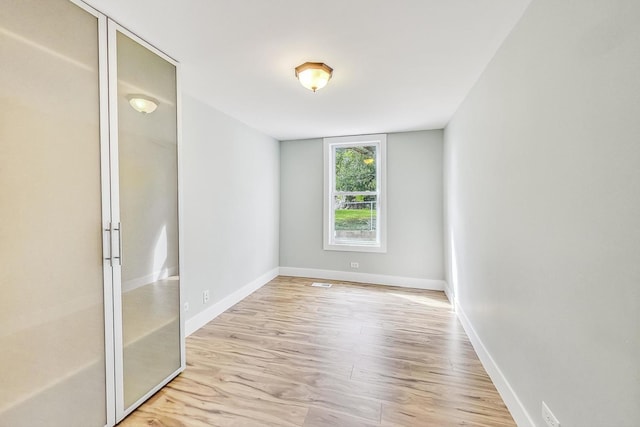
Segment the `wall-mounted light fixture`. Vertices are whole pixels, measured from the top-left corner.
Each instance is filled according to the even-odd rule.
[[[295,75],[303,86],[315,92],[319,89],[324,88],[332,76],[333,69],[324,63],[312,62],[307,62],[300,65],[295,68]]]
[[[140,94],[132,94],[127,97],[131,106],[137,111],[142,113],[147,114],[154,112],[158,107],[159,101],[153,98]]]

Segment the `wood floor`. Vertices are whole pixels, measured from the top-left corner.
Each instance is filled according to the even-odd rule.
[[[480,426],[493,427],[516,426],[512,418],[479,361],[468,339],[443,293],[331,281],[333,288],[311,288],[312,279],[278,277],[195,333],[187,339],[187,369],[179,376],[122,422],[119,426],[224,426]]]

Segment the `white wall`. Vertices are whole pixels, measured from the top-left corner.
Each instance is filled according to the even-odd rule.
[[[388,250],[386,254],[333,251],[323,251],[323,139],[288,141],[281,142],[281,175],[280,266],[285,267],[353,272],[441,281],[444,277],[443,263],[442,172],[443,131],[424,131],[389,134],[387,145]],[[350,261],[359,262],[359,270],[350,269]]]
[[[183,135],[180,158],[182,203],[181,236],[183,246],[181,278],[190,307],[187,317],[189,319],[268,272],[278,267],[279,213],[279,142],[185,94],[183,98]],[[208,304],[203,304],[202,291],[209,288],[211,297]]]
[[[445,169],[447,221],[447,278],[454,288],[459,305],[536,426],[544,426],[540,413],[544,399],[564,427],[640,426],[640,26],[640,3],[636,0],[535,0],[445,130]],[[519,424],[530,425],[524,416]]]

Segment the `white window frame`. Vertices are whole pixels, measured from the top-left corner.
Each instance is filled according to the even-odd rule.
[[[386,134],[377,134],[373,135],[365,135],[323,138],[324,161],[323,246],[324,250],[386,253],[387,247],[386,159]],[[335,149],[353,146],[372,146],[376,146],[376,157],[377,191],[370,193],[377,195],[376,209],[376,223],[377,237],[375,243],[351,242],[336,242],[334,228],[335,223],[333,205],[333,200],[335,193]]]

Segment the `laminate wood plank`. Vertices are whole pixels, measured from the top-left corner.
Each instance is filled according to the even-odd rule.
[[[381,426],[388,427],[422,427],[426,426],[451,427],[455,426],[476,427],[511,427],[515,425],[512,419],[503,418],[498,416],[487,416],[458,408],[454,408],[443,406],[387,405],[383,405],[383,409],[381,422]]]
[[[221,333],[227,333],[229,338],[236,339],[239,337],[239,333],[253,336],[260,339],[271,339],[278,342],[287,341],[292,343],[314,345],[322,347],[334,348],[338,348],[346,350],[351,350],[358,344],[353,341],[353,332],[348,332],[342,331],[338,328],[328,331],[323,329],[315,334],[311,328],[307,330],[281,329],[274,329],[273,324],[266,325],[231,324],[223,321],[217,323],[217,331]]]
[[[315,311],[304,308],[300,308],[300,313],[278,310],[277,307],[256,304],[256,309],[247,311],[244,306],[239,308],[233,307],[228,313],[233,315],[242,316],[248,321],[261,321],[265,322],[272,321],[279,321],[288,323],[290,325],[294,324],[307,325],[312,324],[319,328],[328,328],[346,330],[357,332],[361,329],[362,323],[352,318],[341,316],[321,316]]]
[[[204,357],[201,366],[213,368],[218,367],[232,367],[243,366],[243,368],[261,372],[276,371],[288,375],[293,368],[300,375],[326,375],[333,377],[349,378],[353,369],[353,362],[348,358],[344,360],[324,360],[314,356],[301,356],[294,357],[276,350],[264,349],[257,350],[253,347],[244,344],[219,340],[215,350],[206,350],[202,348],[194,348],[193,355]],[[318,371],[318,364],[327,368],[322,372]]]
[[[187,339],[187,370],[122,422],[122,426],[156,426],[160,427],[199,426],[339,426],[352,427],[387,426],[443,426],[514,427],[515,423],[477,357],[466,335],[442,292],[331,281],[332,288],[311,288],[312,278],[278,277],[221,315]]]
[[[489,381],[480,382],[474,379],[463,378],[452,375],[452,371],[435,370],[423,371],[413,371],[410,373],[383,373],[377,370],[366,369],[355,367],[351,378],[362,383],[371,384],[376,384],[392,388],[407,389],[418,395],[430,397],[447,396],[456,399],[458,399],[471,393],[475,399],[482,399],[485,395],[485,389],[491,387],[492,383]]]
[[[379,426],[378,422],[374,423],[368,422],[349,415],[334,412],[318,408],[312,407],[309,411],[302,427],[325,427],[329,426],[336,427],[374,427]]]
[[[338,363],[345,362],[352,363],[357,357],[355,343],[350,343],[346,344],[346,348],[333,348],[329,346],[303,342],[293,342],[289,340],[283,339],[263,337],[256,334],[248,334],[240,332],[232,333],[226,331],[222,328],[217,328],[206,333],[205,337],[210,340],[220,341],[225,343],[242,344],[249,345],[257,349],[266,349],[282,356],[296,360],[304,359],[308,360],[312,360],[318,363]]]
[[[272,380],[266,383],[247,375],[243,376],[221,370],[212,376],[207,369],[185,373],[173,381],[146,403],[123,421],[120,425],[129,426],[146,425],[151,421],[188,426],[284,426],[289,427],[300,426],[303,422],[309,409],[303,405],[296,405],[286,397],[295,395],[300,391],[285,381]]]

